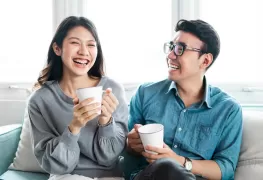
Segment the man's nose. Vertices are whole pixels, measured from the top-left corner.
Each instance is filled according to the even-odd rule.
[[[174,51],[173,49],[167,56],[167,58],[172,60],[177,58],[177,56]]]

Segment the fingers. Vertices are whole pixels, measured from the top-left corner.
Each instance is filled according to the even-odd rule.
[[[102,106],[105,107],[106,111],[110,113],[111,114],[114,112],[116,107],[113,106],[115,105],[110,105],[104,98],[102,101]],[[109,99],[108,101],[110,101]]]
[[[135,131],[138,132],[138,129],[143,125],[139,124],[135,124],[134,127]]]
[[[112,92],[112,88],[108,88],[104,91],[108,94],[110,94]]]
[[[80,102],[79,101],[79,105],[78,103],[74,108],[75,109],[79,109],[87,105],[88,105],[94,101],[94,98],[88,98],[84,100]],[[74,102],[74,101],[76,98],[72,101]]]
[[[82,121],[86,122],[84,123],[88,122],[88,121],[93,119],[101,113],[96,109],[89,111],[83,114],[82,115],[81,117]]]
[[[128,132],[128,146],[135,151],[140,153],[145,150],[144,149],[144,148],[141,140],[138,133],[137,133],[134,128],[129,134]]]
[[[109,117],[113,114],[109,112],[108,112],[107,108],[106,108],[104,104],[103,106],[102,104],[101,109],[102,114],[108,117]]]
[[[132,144],[137,145],[138,144],[142,145],[142,142],[140,138],[128,138],[129,143]]]
[[[164,142],[163,147],[164,148],[171,148],[166,144]]]
[[[156,160],[160,158],[161,158],[161,156],[157,154],[148,153],[146,152],[142,152],[142,155],[147,159],[152,160]]]
[[[154,162],[155,160],[150,159],[146,159],[148,163],[149,161],[150,164]]]
[[[119,104],[118,100],[112,92],[108,94],[108,96],[115,105],[118,106]]]
[[[169,149],[165,148],[161,148],[147,145],[146,147],[145,145],[145,149],[150,151],[155,152],[159,154],[163,154],[168,152],[166,151]]]
[[[128,134],[128,139],[140,139],[139,133],[134,129],[132,129]]]
[[[131,143],[130,148],[137,152],[143,152],[144,150],[144,148],[142,144],[132,145]]]
[[[106,102],[110,108],[111,107],[114,111],[115,110],[119,103],[115,96],[111,93],[107,95],[104,95],[102,103],[103,101],[104,105]]]
[[[78,108],[74,109],[74,115],[78,116],[82,116],[81,115],[90,111],[96,110],[94,111],[100,112],[101,110],[100,103],[93,103],[82,107],[78,109],[76,109]]]
[[[76,105],[80,102],[79,101],[78,97],[75,97],[73,100],[73,104]]]
[[[130,143],[128,139],[128,146],[136,152],[140,153],[144,151],[144,148],[142,143],[137,143],[131,142]]]
[[[109,87],[107,90],[106,88],[106,93],[103,97],[102,104],[102,113],[107,116],[111,116],[116,109],[119,103],[117,99],[112,92],[112,91]]]

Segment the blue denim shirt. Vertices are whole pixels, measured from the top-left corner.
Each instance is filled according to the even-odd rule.
[[[234,179],[234,175],[239,155],[242,137],[242,111],[240,106],[235,100],[220,89],[207,84],[206,79],[204,79],[205,87],[205,94],[202,101],[186,108],[177,91],[176,83],[169,80],[165,80],[155,83],[144,84],[139,87],[136,93],[132,98],[130,104],[129,131],[133,128],[134,124],[141,124],[160,123],[164,125],[164,142],[176,153],[181,156],[188,157],[195,160],[213,160],[219,165],[223,180],[229,180]]]

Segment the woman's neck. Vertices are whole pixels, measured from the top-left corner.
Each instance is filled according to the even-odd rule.
[[[72,98],[75,98],[76,96],[76,90],[80,88],[91,87],[92,87],[96,86],[99,82],[100,79],[98,78],[92,78],[87,75],[88,76],[74,77],[74,78],[67,76],[63,76],[62,80],[59,83],[60,87],[66,95]]]

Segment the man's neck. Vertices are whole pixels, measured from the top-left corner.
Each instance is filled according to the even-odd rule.
[[[203,81],[203,80],[204,77],[198,79],[186,81],[176,82],[178,92],[180,97],[183,101],[186,107],[188,107],[195,103],[200,102],[203,98],[205,93],[205,89]]]

